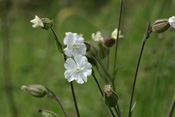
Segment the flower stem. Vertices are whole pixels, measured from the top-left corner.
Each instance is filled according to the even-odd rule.
[[[146,36],[144,36],[144,37],[141,49],[139,57],[137,64],[136,70],[133,83],[132,91],[130,100],[129,113],[129,117],[133,116],[132,115],[132,112],[131,111],[133,99],[135,88],[137,77],[137,75],[140,63],[142,55],[144,48],[146,40]]]
[[[61,53],[63,53],[62,46],[62,45],[59,40],[53,28],[52,27],[50,28],[55,38],[54,38],[56,42],[58,49]]]
[[[107,49],[107,68],[109,71],[109,67],[110,55],[110,51],[111,50]]]
[[[56,44],[57,42],[58,51],[62,53],[63,54],[63,58],[65,62],[66,60],[66,56],[63,52],[62,45],[58,39],[58,38],[53,28],[52,27],[50,28],[55,38]],[[73,84],[74,83],[70,82],[71,90],[74,102],[75,108],[77,113],[77,117],[79,117],[80,116],[77,104],[75,95],[74,91]]]
[[[115,75],[116,65],[117,54],[118,48],[118,44],[119,34],[121,22],[122,12],[123,4],[123,0],[120,0],[120,5],[119,18],[118,26],[117,35],[115,46],[115,52],[114,61],[113,74],[113,79],[115,79],[116,73]]]
[[[112,80],[112,77],[108,70],[99,56],[98,55],[95,57],[97,61],[98,61],[102,68],[105,73],[110,80]]]
[[[92,75],[99,89],[102,96],[103,97],[104,97],[103,92],[97,79],[93,71]],[[114,114],[112,109],[109,107],[108,108],[109,110],[111,115],[114,117],[115,117],[115,114]]]
[[[74,91],[73,83],[71,82],[70,81],[71,89],[72,93],[75,107],[77,113],[77,117],[80,117],[79,110],[78,108],[76,99]]]
[[[55,93],[46,87],[47,90],[51,93],[53,97],[57,102],[59,105],[61,109],[64,114],[65,117],[67,117],[67,116],[61,103]]]
[[[121,117],[119,111],[115,106],[114,109],[116,112],[118,116],[119,117]]]
[[[172,117],[173,115],[173,113],[175,109],[175,93],[171,104],[169,110],[167,117]]]
[[[95,65],[95,67],[97,71],[100,76],[105,82],[107,84],[109,84],[109,82],[107,78],[103,75],[99,69],[98,65]]]

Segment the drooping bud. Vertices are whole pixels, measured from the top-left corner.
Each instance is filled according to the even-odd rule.
[[[42,18],[41,21],[42,21],[44,25],[45,26],[40,28],[42,28],[46,30],[47,30],[53,26],[53,24],[52,20],[51,20],[47,18]]]
[[[41,27],[41,28],[45,26],[44,25],[40,18],[36,15],[34,19],[29,22],[33,23],[32,27],[34,28]]]
[[[167,30],[170,26],[169,21],[168,23],[168,19],[162,19],[160,20],[156,20],[152,25],[152,31],[154,32],[161,33]]]
[[[90,42],[85,42],[87,49],[86,57],[87,57],[89,62],[93,65],[96,65],[96,62],[95,58],[98,54],[98,47],[94,44],[93,44]]]
[[[43,117],[59,117],[57,114],[51,111],[47,110],[43,110],[39,109],[38,112],[40,112],[42,116]]]
[[[89,51],[87,51],[86,55],[90,57],[94,57],[98,55],[99,51],[99,48],[94,44],[90,42],[86,42],[84,43],[88,46],[85,47],[87,47]]]
[[[100,58],[103,59],[109,54],[109,51],[107,47],[102,43],[98,43],[99,53]]]
[[[171,27],[175,28],[175,17],[173,16],[169,18],[168,21]]]
[[[108,36],[105,40],[104,42],[105,46],[109,48],[113,46],[115,43],[115,39],[111,38],[111,36]]]
[[[85,44],[87,48],[86,52],[90,51],[91,47],[91,43],[86,41],[83,43]]]
[[[27,92],[35,97],[41,98],[42,97],[43,97],[48,94],[48,92],[46,88],[44,86],[40,85],[32,85],[28,86],[28,87],[24,85],[23,87],[22,85],[22,90],[28,91]]]
[[[111,107],[115,107],[117,105],[118,101],[118,94],[117,96],[116,92],[113,91],[111,87],[111,85],[105,85],[104,90],[105,96],[104,94],[105,98],[105,102],[107,106]]]

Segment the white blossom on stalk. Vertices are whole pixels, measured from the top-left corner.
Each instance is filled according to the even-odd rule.
[[[78,55],[73,58],[76,60],[74,60],[71,58],[69,58],[67,59],[65,64],[64,65],[65,69],[66,67],[66,71],[64,73],[66,79],[70,82],[74,80],[76,80],[77,83],[82,84],[85,82],[87,82],[87,76],[90,76],[92,73],[92,66],[88,61],[86,57],[81,55]]]
[[[44,27],[44,25],[40,18],[39,18],[36,14],[35,19],[34,19],[29,22],[33,23],[32,27],[34,28],[39,27]]]
[[[94,33],[92,33],[92,39],[95,41],[104,41],[104,39],[101,34],[101,32],[97,32],[96,34]]]
[[[73,55],[73,56],[80,55],[85,55],[86,53],[86,49],[87,49],[85,44],[84,43],[84,38],[78,35],[77,33],[68,32],[65,34],[64,43],[64,44],[68,46],[64,49],[65,54],[70,57]]]
[[[171,27],[172,26],[174,29],[175,27],[175,16],[173,16],[169,18],[168,21]]]
[[[118,29],[115,29],[112,33],[111,37],[114,39],[118,39],[117,38]],[[119,31],[119,38],[123,38],[125,36],[121,35],[121,31]]]

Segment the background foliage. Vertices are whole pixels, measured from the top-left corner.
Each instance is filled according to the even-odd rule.
[[[62,42],[65,32],[75,32],[83,34],[86,41],[92,41],[91,34],[97,31],[101,31],[103,36],[109,36],[113,30],[117,27],[120,0],[43,0],[14,0],[16,12],[10,12],[12,6],[11,1],[0,0],[0,32],[1,30],[0,39],[0,92],[0,116],[5,117],[10,117],[11,115],[9,109],[8,100],[5,91],[5,79],[3,71],[3,43],[4,35],[9,35],[9,57],[10,67],[7,73],[11,75],[13,86],[12,91],[13,91],[15,103],[17,107],[19,117],[34,117],[41,116],[37,112],[38,108],[51,110],[63,116],[61,111],[57,104],[54,101],[47,98],[38,99],[34,98],[21,90],[21,85],[40,84],[45,85],[51,89],[57,94],[69,116],[76,116],[69,84],[64,77],[64,70],[62,56],[57,52],[57,48],[51,32],[39,29],[33,29],[30,21],[36,14],[40,17],[46,17],[53,19],[54,27],[59,38]],[[175,29],[170,29],[163,34],[157,34],[153,33],[148,41],[147,41],[140,67],[134,98],[137,102],[133,115],[135,117],[164,117],[166,116],[172,99],[175,92]],[[124,4],[121,29],[124,38],[119,40],[119,48],[117,66],[126,66],[118,72],[116,83],[116,90],[119,95],[119,102],[123,117],[126,117],[128,113],[132,82],[139,53],[141,46],[143,35],[150,20],[152,22],[158,19],[168,18],[175,14],[175,0],[148,0],[144,1],[136,0],[124,0]],[[82,85],[75,83],[75,91],[81,116],[86,117],[92,116],[104,117],[108,114],[98,89],[92,77],[88,77],[88,82]],[[98,75],[98,77],[101,85],[103,88],[104,84]],[[9,33],[4,32],[4,27],[8,27]],[[111,56],[113,56],[114,50],[112,47]],[[7,19],[9,12],[11,21]],[[113,63],[113,57],[111,57],[111,66]],[[3,26],[5,21],[7,25]]]

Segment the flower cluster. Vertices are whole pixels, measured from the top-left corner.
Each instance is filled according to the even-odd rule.
[[[73,58],[68,58],[65,63],[64,66],[66,69],[66,71],[64,73],[66,79],[70,82],[73,82],[71,81],[76,80],[77,83],[82,84],[85,82],[87,82],[87,76],[90,76],[92,72],[92,66],[88,61],[88,60],[85,55],[86,53],[86,49],[87,49],[85,44],[84,43],[84,39],[83,37],[78,35],[77,33],[68,32],[65,34],[64,43],[67,46],[64,50],[65,55],[69,56],[67,57],[72,57],[73,55]]]

